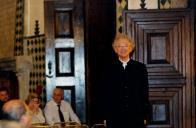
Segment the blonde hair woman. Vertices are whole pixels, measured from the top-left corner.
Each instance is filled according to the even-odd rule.
[[[38,94],[34,93],[30,93],[27,98],[26,101],[27,104],[29,109],[32,116],[32,124],[37,123],[45,123],[45,118],[41,109],[39,106],[40,106],[40,96],[39,98]]]

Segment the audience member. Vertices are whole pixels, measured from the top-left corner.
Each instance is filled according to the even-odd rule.
[[[76,122],[80,124],[80,121],[76,114],[74,112],[71,106],[68,102],[64,100],[64,93],[62,89],[60,88],[55,88],[53,91],[53,97],[46,105],[44,111],[46,119],[46,122],[50,124],[52,124],[62,122]]]
[[[2,108],[5,102],[7,102],[9,98],[9,92],[7,88],[5,87],[1,87],[0,90],[0,119],[4,118],[1,116],[3,115]]]
[[[34,93],[30,93],[27,98],[26,101],[27,104],[30,111],[31,117],[32,115],[32,120],[31,122],[32,124],[37,123],[45,123],[45,118],[41,109],[39,106],[40,106],[40,96],[39,98],[38,94]]]
[[[3,120],[7,120],[16,121],[20,123],[24,128],[29,128],[31,122],[31,118],[27,105],[21,100],[15,99],[17,100],[11,100],[5,103],[3,107],[3,113],[4,117]]]

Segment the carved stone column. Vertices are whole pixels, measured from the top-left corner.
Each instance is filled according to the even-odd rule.
[[[18,77],[19,85],[19,98],[23,100],[25,100],[29,92],[29,85],[30,73],[33,68],[32,57],[30,56],[17,56],[16,59],[16,76]]]

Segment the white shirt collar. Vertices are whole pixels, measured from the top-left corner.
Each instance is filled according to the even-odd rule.
[[[130,57],[128,60],[124,61],[119,58],[120,62],[121,61],[124,68],[125,70],[125,66],[126,68],[128,61],[129,63]]]

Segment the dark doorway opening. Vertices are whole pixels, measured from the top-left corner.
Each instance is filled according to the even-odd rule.
[[[0,71],[0,87],[6,87],[8,90],[10,95],[10,99],[18,99],[19,97],[19,85],[17,77],[15,72],[11,71]]]

